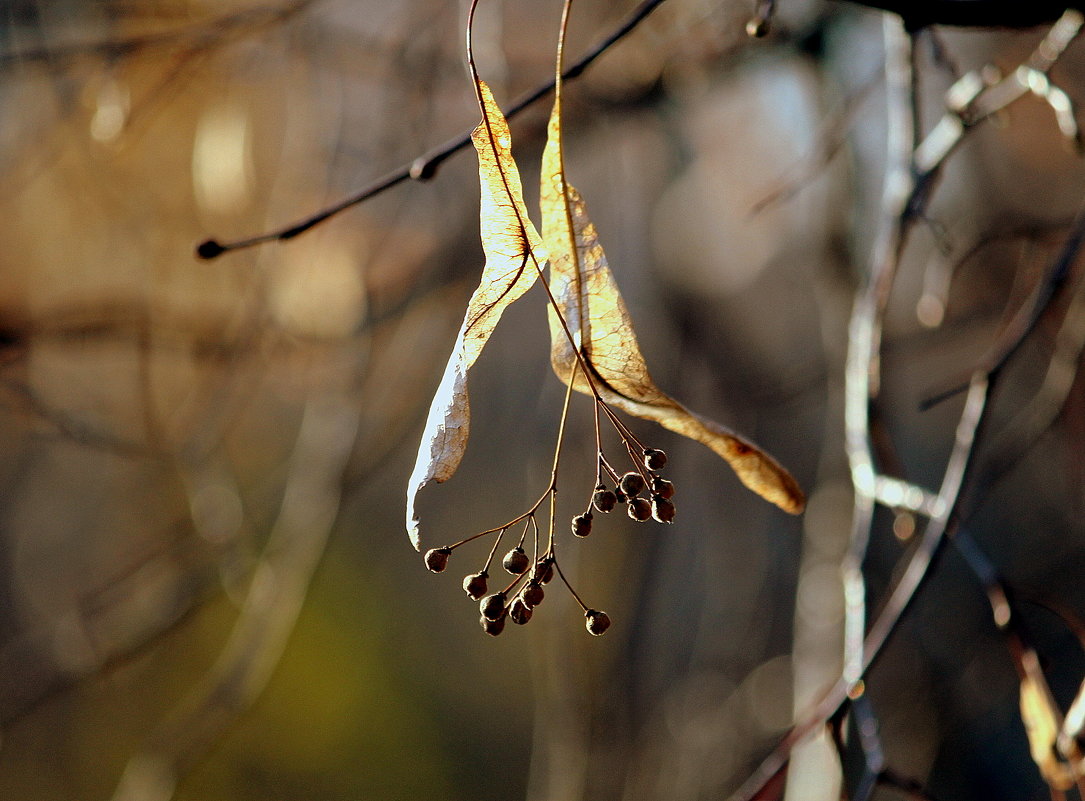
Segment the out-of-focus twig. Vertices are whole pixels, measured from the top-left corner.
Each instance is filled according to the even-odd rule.
[[[894,273],[910,223],[920,216],[941,167],[970,129],[1025,94],[1021,81],[1005,79],[987,86],[977,73],[970,73],[954,84],[947,97],[947,115],[916,148],[902,140],[912,128],[910,124],[912,81],[908,37],[898,19],[885,22],[889,153],[879,226],[867,279],[857,296],[849,328],[849,348],[845,372],[845,443],[854,487],[854,508],[849,550],[842,565],[845,599],[845,650],[842,674],[835,684],[732,796],[732,801],[750,801],[785,768],[793,748],[863,693],[862,681],[926,578],[935,555],[953,526],[993,383],[1005,365],[1037,323],[1077,257],[1085,232],[1085,216],[1073,227],[1059,258],[1053,263],[1029,299],[1007,325],[992,348],[992,356],[973,372],[939,491],[936,496],[905,483],[886,483],[875,467],[870,435],[870,400],[877,395],[880,382],[879,355],[882,319]],[[928,517],[923,534],[864,638],[866,611],[862,564],[876,503],[882,502],[876,490],[879,477],[891,496],[910,497]],[[1045,75],[1081,30],[1085,17],[1071,9],[1053,26],[1025,65]],[[880,766],[868,766],[875,774]]]
[[[311,6],[317,0],[290,0],[290,2],[250,7],[178,29],[116,39],[95,40],[90,42],[30,49],[14,48],[0,54],[0,70],[16,64],[24,65],[30,62],[42,62],[55,65],[85,56],[92,56],[112,61],[149,50],[175,47],[180,44],[198,49],[213,47],[237,35],[247,35],[256,30],[277,25]]]
[[[254,569],[248,594],[227,645],[201,683],[152,736],[144,752],[129,759],[112,801],[167,801],[173,796],[178,780],[241,711],[247,708],[267,683],[298,617],[312,575],[338,513],[343,474],[353,447],[359,421],[359,404],[350,394],[320,393],[306,402],[279,513],[262,556]]]
[[[1000,432],[992,436],[988,446],[983,470],[976,480],[976,492],[981,493],[1005,473],[1036,440],[1054,423],[1063,407],[1077,376],[1080,362],[1085,346],[1085,275],[1079,277],[1055,339],[1055,346],[1040,386]],[[1079,221],[1078,230],[1085,230]]]
[[[818,133],[814,150],[793,170],[793,174],[779,178],[776,183],[750,210],[750,216],[756,216],[773,207],[790,199],[817,176],[834,160],[846,143],[856,117],[877,86],[881,83],[884,70],[867,80],[850,96],[844,101]]]
[[[879,393],[882,320],[903,245],[908,219],[905,213],[912,190],[911,161],[914,144],[911,140],[913,79],[912,40],[898,20],[888,16],[884,19],[887,143],[885,179],[870,268],[853,307],[845,369],[845,448],[852,477],[854,506],[849,545],[842,567],[845,601],[843,676],[847,682],[858,682],[862,671],[862,644],[866,621],[865,589],[862,568],[876,501],[875,488],[876,471],[870,434],[870,400]]]
[[[1009,75],[1004,77],[990,71],[970,71],[956,81],[946,93],[946,113],[918,146],[914,155],[914,168],[917,175],[915,206],[923,194],[929,193],[929,185],[951,152],[959,146],[967,130],[984,121],[1040,86],[1041,79],[1049,85],[1048,74],[1054,65],[1080,33],[1085,20],[1085,15],[1075,10],[1068,10],[1052,28],[1026,61]]]

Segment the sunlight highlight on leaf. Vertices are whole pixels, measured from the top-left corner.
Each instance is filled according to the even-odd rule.
[[[1066,715],[1058,740],[1060,752],[1068,757],[1076,753],[1075,741],[1080,738],[1085,728],[1085,681],[1080,687]],[[1076,769],[1080,775],[1085,775],[1085,762],[1081,759],[1081,755],[1077,753]]]
[[[1034,652],[1028,651],[1023,660],[1025,670],[1020,687],[1020,712],[1029,742],[1031,755],[1045,781],[1055,791],[1067,791],[1073,786],[1074,779],[1069,765],[1059,760],[1055,746],[1059,729],[1058,712],[1041,676],[1039,666]]]
[[[794,478],[772,457],[722,425],[693,413],[661,391],[653,382],[638,346],[632,323],[578,190],[566,183],[561,142],[560,100],[551,115],[543,159],[540,198],[544,242],[550,254],[550,289],[594,379],[602,401],[635,416],[656,422],[666,428],[703,444],[725,459],[745,486],[791,514],[801,513],[806,501]],[[550,308],[551,364],[563,382],[572,374],[577,355],[554,309]],[[579,370],[574,389],[589,395],[592,388]]]
[[[469,433],[470,411],[466,382],[468,372],[477,359],[505,309],[524,294],[535,282],[545,258],[540,237],[527,215],[523,199],[520,177],[511,153],[511,136],[506,120],[486,84],[479,82],[484,118],[471,136],[478,155],[481,190],[480,230],[486,261],[480,284],[470,299],[465,317],[439,387],[433,399],[407,492],[406,528],[416,549],[420,549],[419,523],[415,507],[416,493],[430,482],[444,482],[454,474],[465,451]]]

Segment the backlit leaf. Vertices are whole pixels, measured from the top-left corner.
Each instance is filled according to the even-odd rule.
[[[800,513],[806,501],[796,481],[774,458],[724,426],[692,412],[661,391],[651,379],[628,314],[581,196],[565,179],[561,141],[560,105],[556,103],[549,123],[548,140],[543,157],[540,199],[544,242],[550,256],[550,288],[569,329],[568,335],[554,309],[550,308],[551,362],[556,373],[565,382],[575,373],[575,389],[589,395],[591,391],[582,372],[573,370],[577,357],[573,342],[580,349],[603,401],[634,416],[654,421],[666,428],[704,444],[728,462],[744,485],[789,513]]]
[[[1058,714],[1045,683],[1042,679],[1034,653],[1029,652],[1026,666],[1032,668],[1023,675],[1020,687],[1020,712],[1029,742],[1031,755],[1045,781],[1053,790],[1066,791],[1073,787],[1073,776],[1069,765],[1059,760],[1055,746],[1059,727]]]
[[[1085,775],[1085,761],[1080,753],[1076,752],[1075,742],[1080,738],[1085,730],[1085,682],[1083,682],[1066,714],[1058,740],[1060,751],[1068,757],[1072,755],[1076,757],[1075,763],[1079,772]]]
[[[536,280],[545,257],[539,235],[528,218],[522,195],[521,181],[511,153],[511,136],[506,120],[485,83],[480,82],[484,119],[471,135],[478,154],[481,189],[480,232],[486,260],[480,284],[470,299],[465,317],[439,387],[433,399],[407,492],[407,530],[416,549],[420,548],[419,521],[414,507],[417,492],[429,483],[446,481],[455,473],[465,450],[469,434],[470,412],[467,388],[467,375],[507,307],[529,290]]]

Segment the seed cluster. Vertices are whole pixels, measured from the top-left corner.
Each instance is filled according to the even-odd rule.
[[[437,574],[444,571],[454,550],[481,537],[494,536],[494,541],[482,570],[464,576],[462,585],[467,597],[479,603],[481,629],[495,637],[502,633],[508,619],[519,626],[528,623],[546,595],[545,586],[558,576],[584,611],[586,630],[596,637],[609,630],[611,623],[608,613],[587,607],[562,573],[554,550],[553,521],[556,481],[528,511],[500,527],[481,532],[454,544],[429,550],[423,555],[426,567]],[[578,538],[586,538],[592,532],[593,510],[607,514],[623,503],[629,517],[639,522],[653,519],[662,523],[672,523],[675,514],[674,485],[657,474],[668,462],[663,450],[642,447],[627,428],[615,424],[624,446],[632,460],[633,469],[619,475],[598,448],[596,482],[586,509],[571,519],[571,533]],[[522,526],[518,542],[501,558],[501,566],[512,578],[506,586],[495,592],[489,592],[490,570],[502,540],[509,530]],[[536,515],[546,500],[551,502],[549,541],[541,551]],[[524,547],[530,533],[534,544],[532,557]]]
[[[587,511],[573,518],[572,529],[574,534],[581,537],[587,536],[591,529],[592,508],[603,513],[609,513],[619,504],[625,504],[628,517],[641,523],[651,518],[662,523],[672,523],[675,516],[675,506],[672,500],[675,492],[673,483],[659,476],[657,472],[667,464],[667,456],[661,449],[645,448],[640,452],[641,459],[633,461],[635,469],[618,476],[600,452],[596,485]],[[613,489],[608,487],[604,477],[609,477],[614,483]]]
[[[495,636],[503,632],[507,618],[519,625],[525,624],[532,618],[534,608],[541,604],[545,596],[544,586],[554,579],[556,562],[551,550],[535,560],[528,556],[523,545],[529,531],[535,532],[536,553],[538,549],[538,531],[533,511],[497,530],[484,532],[454,545],[428,550],[424,557],[427,567],[434,572],[443,572],[453,550],[485,534],[495,534],[495,541],[483,570],[464,576],[462,587],[468,597],[479,602],[480,624],[485,633]],[[488,571],[501,540],[510,527],[521,521],[525,521],[524,529],[518,544],[507,552],[501,561],[502,568],[512,577],[511,583],[502,590],[488,594],[490,576]]]

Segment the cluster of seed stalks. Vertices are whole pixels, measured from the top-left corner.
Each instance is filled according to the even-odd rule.
[[[556,576],[560,578],[584,612],[586,630],[593,635],[602,635],[612,623],[607,613],[587,606],[570,584],[560,567],[555,550],[553,524],[557,481],[552,477],[550,486],[529,510],[498,527],[483,531],[453,544],[428,550],[423,557],[429,571],[439,573],[445,570],[453,551],[480,538],[493,535],[494,541],[482,569],[463,578],[463,589],[470,598],[479,602],[481,628],[495,637],[503,631],[508,619],[519,625],[526,624],[545,597],[544,587]],[[585,511],[573,517],[570,525],[571,533],[579,538],[587,537],[592,531],[593,511],[607,514],[623,503],[630,518],[641,523],[650,519],[669,524],[675,517],[674,484],[657,474],[667,463],[666,452],[653,448],[645,448],[605,404],[597,401],[615,427],[635,468],[620,475],[606,459],[601,448],[597,446],[597,467],[594,487]],[[503,538],[514,526],[519,532],[518,542],[502,557],[501,566],[511,577],[510,583],[496,592],[489,593],[490,570]],[[547,499],[550,503],[550,524],[545,548],[540,548],[540,531],[536,516]],[[530,534],[532,555],[524,548]]]

